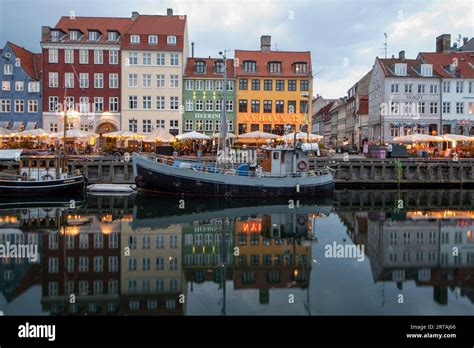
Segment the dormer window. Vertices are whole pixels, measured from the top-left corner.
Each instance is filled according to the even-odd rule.
[[[119,37],[119,33],[115,31],[109,31],[108,34],[108,41],[117,41]]]
[[[214,68],[214,72],[218,74],[223,74],[224,72],[224,62],[222,61],[215,61]]]
[[[243,61],[243,68],[244,72],[252,73],[257,71],[257,65],[255,61]]]
[[[421,75],[425,77],[431,77],[433,75],[433,71],[432,66],[431,64],[422,64],[421,67]]]
[[[268,65],[268,72],[271,73],[281,73],[282,71],[282,66],[281,62],[269,62]]]
[[[156,35],[149,35],[148,38],[148,44],[150,44],[154,45],[158,44],[158,36]]]
[[[56,30],[51,32],[51,41],[56,42],[58,42],[60,38],[60,31],[59,31]]]
[[[176,45],[176,36],[167,36],[167,44],[170,45]]]
[[[206,73],[205,72],[206,65],[204,61],[197,61],[196,60],[194,70],[195,68],[195,73],[202,74]]]
[[[78,40],[79,35],[78,31],[74,30],[69,32],[69,38],[71,41],[75,41]]]
[[[307,63],[305,62],[296,62],[298,63],[294,63],[292,67],[293,67],[293,73],[298,74],[307,74],[308,70],[307,67]]]
[[[130,42],[133,44],[139,44],[140,42],[140,36],[138,35],[131,35],[130,38]]]
[[[401,64],[401,63],[399,64],[395,64],[395,75],[400,76],[406,76],[407,74],[407,65],[405,64]]]
[[[89,31],[89,33],[88,40],[91,41],[98,41],[99,37],[99,32],[97,31]]]

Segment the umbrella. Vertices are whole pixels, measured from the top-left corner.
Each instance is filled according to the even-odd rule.
[[[311,140],[320,140],[324,137],[323,136],[310,133],[309,134],[305,132],[298,132],[296,133],[294,132],[283,136],[283,139],[287,141],[291,141],[294,140],[295,134],[297,139],[307,139],[309,138]]]
[[[10,130],[3,128],[0,127],[0,137],[10,137],[14,135],[14,134],[15,133]]]
[[[235,134],[231,133],[227,133],[227,137],[233,139],[237,138],[237,136]],[[220,137],[220,133],[216,133],[212,134],[211,138],[216,139],[214,138],[218,138]]]
[[[91,132],[83,131],[75,129],[71,129],[73,130],[68,130],[66,133],[66,138],[84,138],[97,137],[100,135]],[[61,132],[53,133],[49,135],[49,137],[54,138],[60,138],[64,137],[64,133],[62,130]]]
[[[20,137],[47,137],[51,135],[51,132],[43,129],[42,128],[38,128],[36,129],[26,130],[22,132],[14,134],[17,136]]]
[[[205,134],[194,131],[190,132],[189,132],[177,135],[176,138],[176,139],[181,140],[210,140],[211,138]]]
[[[446,134],[442,135],[443,140],[449,142],[453,141],[457,141],[464,142],[462,141],[469,142],[474,142],[474,137],[464,136],[465,135],[449,134]]]
[[[163,128],[161,127],[156,128],[153,132],[146,136],[146,140],[153,141],[167,142],[171,142],[175,140],[175,137],[169,133]]]
[[[279,137],[279,136],[274,134],[258,131],[252,131],[254,132],[245,133],[241,135],[239,135],[239,138],[250,139],[275,139]]]
[[[423,134],[421,134],[415,133],[417,134],[412,134],[393,138],[393,142],[400,143],[407,143],[426,142],[442,142],[444,141],[442,137],[440,136],[435,136]]]
[[[146,135],[134,132],[127,130],[122,130],[118,131],[105,133],[102,134],[103,137],[116,138],[128,138],[141,139],[146,137]]]

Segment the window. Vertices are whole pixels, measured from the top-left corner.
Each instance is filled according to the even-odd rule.
[[[173,66],[178,66],[179,64],[179,54],[177,53],[171,53],[170,56],[170,65]]]
[[[104,73],[95,73],[94,76],[94,88],[102,88],[104,87],[103,74]]]
[[[65,88],[74,88],[74,74],[72,73],[65,73]]]
[[[206,111],[213,111],[213,101],[211,100],[206,100]]]
[[[239,112],[247,112],[248,110],[248,101],[244,99],[240,99],[239,102]]]
[[[15,108],[14,112],[17,113],[24,113],[24,100],[20,99],[16,99],[18,100],[15,100]]]
[[[233,112],[233,101],[231,100],[227,100],[226,108],[227,112]]]
[[[10,112],[10,99],[0,99],[0,112]]]
[[[148,44],[150,44],[154,45],[158,44],[158,36],[156,35],[149,35],[148,38]]]
[[[286,81],[282,80],[276,80],[276,91],[284,91],[284,82]]]
[[[39,92],[40,88],[40,82],[38,81],[29,81],[28,84],[28,92],[34,93],[35,92]]]
[[[219,80],[215,81],[215,90],[218,91],[222,91],[223,89],[223,82],[222,80]]]
[[[179,76],[177,75],[170,75],[170,87],[173,88],[179,88]]]
[[[109,88],[113,88],[114,89],[118,88],[118,74],[116,73],[113,73],[109,74]]]
[[[238,127],[238,135],[247,133],[247,124],[239,124]]]
[[[223,74],[225,69],[224,61],[220,60],[216,61],[215,60],[214,67],[214,72],[217,74]]]
[[[151,132],[151,120],[143,120],[142,123],[143,121],[143,126],[142,131],[146,133]]]
[[[51,41],[54,42],[58,42],[60,39],[60,31],[55,30],[51,32]]]
[[[284,113],[284,101],[282,100],[277,100],[275,103],[276,108],[275,112],[278,113]]]
[[[140,35],[131,35],[130,38],[130,43],[135,44],[139,44],[140,42]]]
[[[48,54],[49,59],[49,63],[58,63],[58,49],[51,49],[50,47]]]
[[[206,65],[204,61],[196,61],[195,64],[194,69],[195,73],[202,74],[204,74],[206,69]]]
[[[177,120],[170,120],[170,129],[178,129],[179,127],[179,121]],[[170,242],[170,248],[173,248],[172,239]]]
[[[297,90],[296,85],[296,80],[288,80],[288,91],[295,91]]]
[[[425,85],[423,84],[418,84],[418,92],[419,94],[423,94],[427,93],[425,91]]]
[[[192,131],[193,127],[193,120],[191,120],[189,119],[185,121],[185,131]]]
[[[289,114],[293,114],[296,113],[296,101],[294,100],[290,100],[286,103],[288,103],[288,112]]]
[[[251,85],[252,90],[260,90],[260,80],[258,79],[252,79],[252,87]]]
[[[449,102],[443,102],[442,106],[442,110],[443,114],[447,114],[450,113],[450,109],[451,103]]]
[[[398,83],[391,83],[391,93],[398,93],[399,91],[399,87]]]
[[[13,65],[11,64],[5,64],[4,67],[4,74],[7,75],[12,75],[13,73]]]
[[[52,132],[58,132],[58,124],[56,123],[50,123],[49,126],[49,130]]]
[[[205,120],[205,131],[212,131],[213,129],[213,121],[211,120]]]
[[[86,49],[80,49],[79,52],[79,63],[82,64],[88,64],[89,60],[89,51]]]
[[[226,90],[229,91],[233,91],[234,89],[234,81],[227,81],[227,86]]]
[[[425,102],[419,102],[418,105],[418,113],[421,114],[425,114]]]
[[[94,50],[94,64],[103,64],[103,50]]]
[[[101,256],[95,256],[93,260],[94,264],[93,265],[93,271],[96,272],[103,272],[103,257]]]
[[[213,84],[214,84],[213,82],[215,81],[210,80],[206,80],[205,83],[205,89],[208,91],[212,91],[213,89]]]
[[[172,36],[170,35],[168,36],[167,37],[167,44],[170,45],[176,45],[176,36]]]
[[[99,37],[99,32],[95,31],[90,31],[88,37],[89,41],[98,41]]]
[[[119,104],[118,102],[119,98],[117,97],[109,97],[109,111],[112,112],[118,112],[119,110]]]
[[[464,112],[464,103],[462,102],[456,102],[456,113],[459,114],[463,114]]]
[[[94,97],[94,112],[103,112],[104,110],[104,104],[103,97]]]
[[[10,91],[10,81],[2,81],[2,91]]]
[[[443,81],[442,84],[442,92],[445,93],[450,93],[451,81]]]
[[[143,65],[151,65],[151,52],[145,52],[144,54],[143,52],[143,56],[142,59]]]
[[[303,91],[309,91],[309,80],[301,80],[300,83],[300,90]]]
[[[66,64],[70,64],[74,63],[74,50],[72,49],[65,49],[64,52],[65,52],[64,61]]]
[[[406,76],[407,72],[407,65],[405,64],[395,64],[395,74],[398,76]]]
[[[57,88],[59,85],[58,77],[58,73],[56,72],[49,72],[49,87],[52,88]]]
[[[28,100],[28,112],[31,113],[37,113],[38,111],[38,100]]]
[[[50,96],[49,99],[49,111],[54,112],[56,112],[58,109],[58,97],[56,96]]]
[[[266,113],[272,113],[272,101],[270,100],[264,100],[264,105],[263,112]]]
[[[157,96],[156,99],[156,106],[157,110],[164,110],[165,108],[165,97],[163,96]]]
[[[431,114],[435,114],[438,113],[438,103],[436,102],[430,102],[430,112]]]
[[[303,62],[301,62],[293,64],[293,72],[299,74],[307,74],[308,70],[307,67],[307,63]]]
[[[258,100],[252,100],[251,103],[251,112],[256,113],[260,113],[260,101]]]
[[[264,90],[267,91],[272,91],[273,88],[272,87],[273,83],[272,85],[272,80],[266,79],[264,81]]]
[[[307,114],[309,111],[308,107],[309,105],[307,100],[300,100],[300,113],[302,113],[303,115],[303,113]]]
[[[186,80],[185,83],[185,89],[189,91],[194,90],[194,80]]]
[[[133,132],[137,132],[137,124],[138,124],[137,120],[133,119],[131,120],[129,120],[129,131]]]
[[[463,93],[463,89],[464,81],[456,81],[456,93]]]
[[[79,272],[84,273],[88,272],[89,266],[89,261],[88,257],[79,257]]]
[[[250,73],[258,71],[257,70],[257,66],[255,61],[243,61],[243,70],[246,72],[250,72]]]
[[[119,37],[119,33],[114,31],[109,31],[108,34],[108,41],[117,41]]]
[[[136,74],[129,74],[128,77],[128,87],[131,88],[137,88],[138,86],[138,75]]]
[[[434,84],[430,84],[430,94],[437,94],[438,92],[438,85]]]
[[[152,79],[151,78],[152,75],[150,74],[143,74],[142,77],[142,84],[143,88],[150,88],[152,87],[151,82]]]
[[[137,65],[138,63],[138,53],[136,52],[130,52],[129,55],[128,65]]]
[[[142,99],[142,105],[143,109],[151,109],[151,96],[143,96]]]
[[[136,96],[129,96],[129,109],[137,109],[138,107],[138,97]]]
[[[170,109],[173,110],[178,110],[179,108],[179,97],[175,96],[171,96],[170,99]]]
[[[421,74],[422,76],[431,77],[432,75],[432,65],[426,64],[422,64],[421,67]]]
[[[48,267],[48,272],[51,273],[57,273],[58,271],[58,257],[51,257],[49,258]]]
[[[268,65],[268,72],[271,73],[281,73],[282,71],[282,66],[281,62],[269,62]]]
[[[220,112],[222,109],[222,100],[216,100],[215,103],[215,111],[216,111]]]
[[[89,88],[89,74],[87,73],[80,73],[79,76],[79,84],[80,88],[85,89],[85,88]]]
[[[405,89],[405,93],[410,94],[412,93],[412,84],[406,84],[404,85]]]
[[[157,76],[156,74],[157,82],[157,88],[164,88],[165,86],[165,75],[163,74],[158,74]]]
[[[196,80],[195,83],[195,89],[198,90],[203,90],[203,80]]]
[[[110,50],[109,53],[109,64],[115,65],[118,64],[118,54],[119,52],[115,50]]]
[[[246,79],[240,79],[239,82],[239,89],[242,90],[248,90],[248,80]]]
[[[160,66],[164,66],[166,64],[165,61],[165,53],[157,53],[157,65]]]

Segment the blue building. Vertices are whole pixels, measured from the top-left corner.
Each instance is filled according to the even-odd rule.
[[[17,131],[41,127],[42,123],[42,89],[41,85],[42,71],[42,54],[35,54],[8,41],[2,51],[0,49],[0,79],[2,86],[0,96],[0,127]]]

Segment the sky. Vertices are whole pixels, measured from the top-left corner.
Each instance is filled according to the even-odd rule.
[[[435,51],[435,37],[441,34],[451,34],[453,43],[459,37],[474,37],[474,0],[249,0],[54,0],[0,0],[0,46],[8,40],[35,52],[40,52],[41,25],[54,26],[61,15],[130,17],[133,10],[143,14],[166,14],[166,8],[173,8],[175,14],[187,14],[189,42],[195,42],[195,57],[217,56],[219,51],[230,48],[232,57],[235,49],[260,50],[260,35],[272,35],[272,50],[311,51],[312,57],[315,95],[319,94],[326,98],[336,98],[346,95],[348,89],[370,70],[377,56],[384,57],[384,33],[388,35],[387,56],[398,55],[399,50],[406,50],[406,58],[415,58],[420,51]]]

